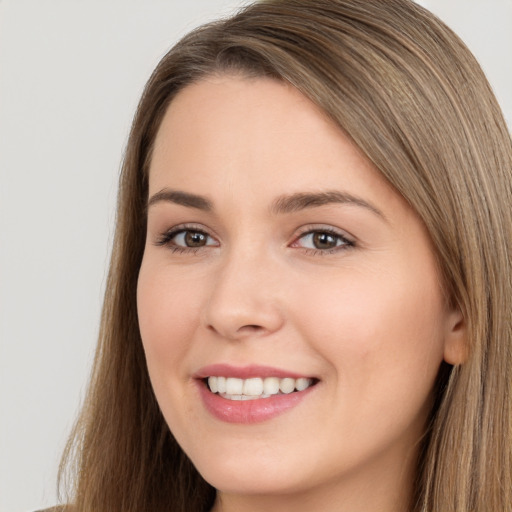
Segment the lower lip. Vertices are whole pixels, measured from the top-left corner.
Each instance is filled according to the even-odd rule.
[[[316,386],[312,386],[303,391],[284,394],[274,395],[270,397],[243,401],[226,399],[217,394],[211,392],[203,381],[199,379],[198,384],[201,398],[206,408],[213,416],[222,421],[230,423],[247,424],[264,422],[282,414],[298,405]]]

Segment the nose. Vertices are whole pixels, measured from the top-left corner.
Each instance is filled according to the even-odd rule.
[[[230,256],[221,266],[212,284],[212,288],[203,310],[203,321],[207,329],[228,340],[240,340],[248,338],[267,336],[277,331],[283,326],[284,320],[281,297],[283,291],[276,266],[268,262],[268,258],[241,254],[237,256]]]

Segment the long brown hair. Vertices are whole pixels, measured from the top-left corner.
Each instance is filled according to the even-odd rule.
[[[88,394],[66,450],[61,468],[61,484],[71,489],[70,503],[77,512],[206,511],[212,506],[216,491],[202,479],[169,432],[151,389],[137,322],[136,285],[145,240],[148,169],[155,136],[168,104],[180,89],[210,74],[228,72],[270,77],[288,82],[313,101],[348,134],[403,197],[411,204],[429,231],[444,278],[447,298],[459,307],[465,318],[468,344],[468,361],[457,367],[442,366],[437,387],[437,399],[420,454],[411,511],[464,512],[512,511],[511,408],[512,363],[512,142],[499,107],[477,62],[456,35],[430,13],[408,0],[268,0],[251,5],[230,18],[201,27],[182,39],[162,60],[148,82],[135,117],[127,146],[120,183],[116,231],[103,311],[100,337]]]

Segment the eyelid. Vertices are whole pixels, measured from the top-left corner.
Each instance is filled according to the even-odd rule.
[[[329,225],[321,224],[309,224],[299,228],[292,241],[289,245],[289,247],[301,249],[308,254],[329,254],[350,248],[356,245],[355,237],[349,234],[344,230]],[[158,234],[154,244],[158,246],[165,246],[178,252],[197,252],[207,248],[215,247],[219,247],[220,243],[218,237],[202,224],[190,223],[183,223],[172,227]],[[316,233],[328,233],[341,240],[341,244],[331,248],[314,248],[302,247],[297,243],[306,236]],[[201,233],[216,243],[208,243],[202,246],[192,247],[172,243],[172,240],[179,234],[188,231]]]
[[[352,236],[345,231],[329,225],[314,224],[316,225],[307,225],[300,228],[298,233],[294,237],[293,242],[289,245],[294,248],[298,248],[303,250],[308,254],[316,255],[317,254],[330,254],[350,248],[356,245],[355,237]],[[299,241],[306,236],[314,234],[315,233],[327,233],[342,240],[343,244],[327,249],[322,249],[302,247],[297,245]]]
[[[309,224],[301,227],[297,230],[297,234],[294,236],[294,240],[296,240],[307,234],[314,232],[323,232],[330,233],[334,235],[339,236],[344,239],[352,243],[356,244],[356,238],[345,230],[326,224]]]
[[[172,227],[158,234],[155,243],[158,246],[165,246],[167,245],[176,249],[181,249],[185,251],[196,251],[207,247],[218,246],[219,244],[218,238],[208,229],[203,226],[203,225],[191,223],[184,223]],[[208,244],[204,246],[196,247],[190,247],[175,245],[171,244],[171,240],[181,233],[186,232],[188,231],[201,233],[214,240],[215,240],[216,244]]]

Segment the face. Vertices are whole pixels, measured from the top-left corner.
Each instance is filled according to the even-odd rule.
[[[442,359],[451,357],[458,342],[459,313],[447,309],[430,241],[420,220],[355,146],[322,112],[290,85],[271,80],[218,75],[187,87],[172,101],[159,130],[150,167],[147,241],[138,283],[138,308],[141,333],[154,391],[170,430],[206,480],[227,496],[289,494],[372,485],[373,490],[410,477],[416,451],[431,404],[432,388]]]

